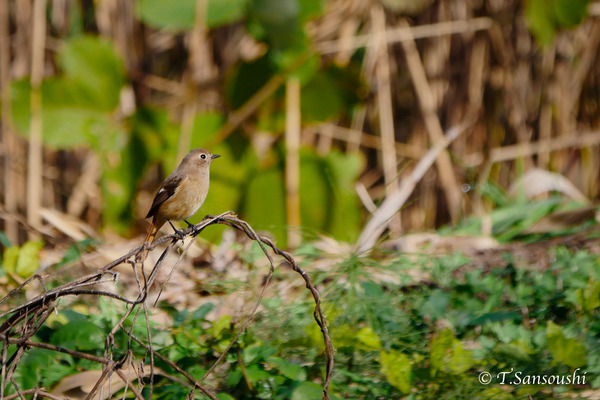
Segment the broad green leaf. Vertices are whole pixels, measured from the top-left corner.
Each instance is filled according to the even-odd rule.
[[[277,349],[273,347],[268,345],[264,345],[258,342],[254,343],[243,350],[243,360],[245,364],[258,363],[270,359],[272,355],[276,353]]]
[[[370,326],[366,326],[358,330],[356,334],[356,339],[361,343],[366,346],[367,349],[372,350],[381,350],[382,346],[380,338]]]
[[[24,244],[19,251],[15,272],[21,276],[25,278],[31,276],[36,271],[40,268],[39,253],[42,248],[44,244],[42,240],[37,241],[29,241]]]
[[[412,366],[409,358],[401,352],[392,349],[389,353],[384,351],[380,352],[380,356],[381,372],[385,375],[388,382],[405,394],[410,394]]]
[[[266,55],[250,62],[244,62],[237,66],[227,74],[225,84],[225,91],[229,100],[230,104],[233,109],[238,109],[250,99],[276,72],[276,67],[270,59],[268,55]]]
[[[572,338],[567,338],[564,336],[562,328],[551,321],[548,321],[546,332],[547,345],[554,359],[567,365],[573,368],[577,368],[586,364],[586,347],[576,339]]]
[[[474,365],[475,361],[471,350],[465,350],[462,344],[459,340],[455,339],[453,342],[452,351],[452,355],[448,364],[447,367],[448,372],[451,372],[457,375],[462,374],[468,370]]]
[[[450,329],[446,328],[442,332],[438,332],[432,339],[430,347],[430,355],[431,375],[435,376],[438,371],[443,369],[451,352],[452,346],[455,339],[453,334]]]
[[[196,321],[203,320],[214,307],[214,303],[205,303],[194,311],[191,316],[191,319],[196,320]]]
[[[318,17],[322,15],[324,11],[324,0],[303,0],[299,2],[300,6],[300,12],[299,14],[301,21],[305,22],[311,18]]]
[[[247,187],[246,194],[244,201],[244,213],[249,224],[257,230],[265,230],[271,232],[277,240],[279,247],[286,247],[286,223],[285,196],[283,174],[279,169],[271,168],[265,171],[257,171],[251,177]]]
[[[305,370],[300,364],[294,363],[282,358],[276,357],[272,357],[268,359],[268,362],[276,366],[279,371],[285,376],[295,381],[304,381],[308,378]]]
[[[231,326],[231,322],[232,318],[230,315],[224,315],[218,320],[214,323],[211,330],[212,330],[212,336],[219,340],[223,338],[223,332],[224,330],[228,330]]]
[[[303,121],[310,122],[325,121],[336,118],[346,110],[346,100],[336,81],[329,75],[324,72],[319,72],[313,78],[301,91],[301,112]]]
[[[469,322],[469,325],[482,325],[488,322],[496,322],[508,320],[522,320],[522,315],[518,313],[512,312],[500,311],[492,312],[486,313],[475,318]]]
[[[20,249],[19,246],[13,246],[5,248],[3,256],[2,267],[5,273],[10,274],[16,272],[16,268]]]
[[[556,18],[555,11],[553,5],[554,0],[527,0],[525,8],[525,14],[529,23],[529,28],[539,43],[543,45],[548,45],[553,41],[556,33],[556,26],[555,28]]]
[[[207,19],[206,23],[209,28],[213,28],[239,21],[240,20],[245,17],[246,7],[249,0],[208,0],[207,11]]]
[[[600,307],[600,281],[595,281],[592,277],[585,289],[577,289],[576,293],[578,301],[578,303],[583,311],[588,314],[591,314],[596,308]]]
[[[530,355],[534,353],[534,351],[526,341],[522,339],[518,339],[508,344],[499,344],[494,350],[499,354],[510,359],[515,359],[527,362],[531,361]]]
[[[326,231],[339,240],[352,241],[356,240],[360,231],[361,220],[360,203],[354,187],[363,166],[363,158],[357,154],[346,154],[336,151],[331,151],[325,157],[327,162],[329,178],[333,189],[333,206],[331,209],[331,219]]]
[[[171,0],[167,1],[161,0],[138,0],[136,11],[139,18],[145,23],[158,28],[177,32],[190,30],[194,27],[196,11],[196,0]]]
[[[555,14],[558,26],[566,28],[574,27],[581,23],[583,19],[587,16],[587,12],[589,0],[553,0]]]
[[[2,231],[0,231],[0,245],[5,247],[6,248],[11,246],[11,244],[10,240],[6,234]]]
[[[308,400],[321,399],[323,395],[323,388],[322,386],[312,382],[305,381],[300,383],[294,390],[289,400]]]
[[[88,107],[106,111],[114,110],[119,102],[120,91],[125,82],[124,66],[122,61],[117,55],[111,43],[98,37],[92,36],[78,36],[67,41],[64,48],[59,53],[59,60],[67,79],[72,80],[89,98],[89,102],[85,103]]]
[[[104,343],[105,338],[102,330],[93,323],[88,321],[71,321],[53,333],[50,342],[55,345],[67,348],[74,348],[82,350],[93,350],[98,348],[99,344]]]
[[[196,0],[172,0],[168,1],[160,0],[138,0],[136,11],[139,18],[145,23],[157,28],[177,32],[192,30],[195,24],[196,14]],[[245,14],[246,5],[249,0],[207,0],[206,21],[207,28],[214,28],[241,20]]]
[[[327,228],[327,224],[331,214],[332,205],[332,193],[326,170],[326,166],[323,159],[312,151],[302,149],[300,156],[300,187],[299,185],[301,220],[302,228],[312,232],[322,232]]]
[[[270,379],[271,374],[263,369],[259,364],[253,364],[246,367],[246,376],[249,381],[254,384],[262,380]]]
[[[257,40],[266,40],[272,47],[283,50],[289,50],[300,47],[304,44],[306,39],[300,19],[301,8],[298,0],[249,0],[248,16],[260,26],[262,35],[257,36]],[[250,33],[257,34],[257,31],[250,29]]]
[[[448,373],[457,374],[463,373],[469,369],[474,365],[474,358],[471,350],[465,350],[461,342],[455,338],[452,332],[449,328],[445,328],[442,332],[437,333],[432,339],[430,349],[430,354],[431,374],[434,378],[438,371],[443,371]]]
[[[205,113],[197,114],[194,119],[192,127],[192,135],[191,148],[204,148],[206,144],[213,140],[216,135],[225,122],[225,118],[223,114],[216,112],[209,112]]]

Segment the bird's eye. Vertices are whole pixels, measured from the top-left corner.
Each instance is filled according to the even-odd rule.
[[[206,159],[206,155],[204,154],[202,154],[201,157],[202,159]]]

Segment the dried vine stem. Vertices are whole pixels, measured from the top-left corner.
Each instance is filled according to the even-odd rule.
[[[334,349],[329,336],[326,320],[321,307],[321,298],[306,272],[300,268],[290,253],[280,249],[268,238],[257,235],[250,225],[230,211],[216,216],[208,216],[198,224],[183,231],[183,237],[173,234],[163,236],[151,244],[145,244],[133,249],[123,256],[107,264],[96,272],[66,283],[50,290],[46,289],[43,276],[34,276],[4,298],[0,300],[0,304],[34,280],[39,281],[44,293],[29,300],[23,304],[1,314],[0,337],[2,348],[0,356],[1,367],[0,400],[16,398],[23,398],[24,394],[33,394],[39,398],[60,398],[40,388],[23,390],[18,387],[13,376],[19,362],[27,350],[32,347],[42,348],[97,362],[103,366],[102,373],[93,389],[88,395],[88,400],[101,395],[109,379],[122,379],[125,385],[137,398],[141,398],[142,379],[138,379],[138,387],[133,386],[131,380],[123,374],[122,367],[131,363],[131,343],[136,342],[146,349],[150,357],[150,391],[152,391],[154,375],[154,359],[158,358],[168,364],[191,383],[192,391],[199,390],[211,399],[216,400],[215,396],[201,384],[214,370],[252,321],[275,270],[275,262],[266,247],[272,248],[273,253],[281,256],[289,263],[293,270],[301,275],[315,302],[314,317],[321,330],[325,346],[326,371],[323,389],[323,400],[329,400],[328,392],[334,365]],[[146,305],[147,294],[153,285],[159,271],[166,259],[166,255],[178,241],[182,241],[187,237],[196,237],[207,227],[215,224],[224,224],[242,232],[249,238],[259,244],[270,264],[269,271],[255,304],[233,340],[200,381],[196,380],[182,369],[153,349]],[[128,309],[106,338],[104,356],[100,357],[83,352],[61,348],[44,343],[36,342],[31,339],[55,308],[56,302],[60,297],[86,295],[113,298],[128,305]],[[130,264],[133,268],[139,292],[135,299],[130,299],[113,292],[97,289],[99,283],[118,283],[119,274],[112,270],[121,264]],[[147,325],[147,343],[133,334],[132,330],[126,328],[123,323],[132,314],[135,319],[141,310],[145,313]],[[146,277],[142,263],[136,262],[141,254],[167,242],[167,246]],[[114,359],[113,348],[114,336],[119,329],[130,337],[126,354],[121,359]],[[12,384],[17,393],[4,397],[7,384]],[[172,267],[176,268],[189,248],[188,244]],[[9,358],[8,346],[16,346],[16,349]]]

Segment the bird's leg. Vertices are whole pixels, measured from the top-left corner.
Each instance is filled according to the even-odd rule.
[[[192,228],[193,234],[195,236],[199,234],[200,232],[200,230],[196,228],[196,226],[185,219],[184,218],[184,222],[188,225],[188,228]]]
[[[168,221],[171,226],[175,232],[183,242],[185,235],[183,231],[181,230],[176,229],[175,227],[170,220]]]

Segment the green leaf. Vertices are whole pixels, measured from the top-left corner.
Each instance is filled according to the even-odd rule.
[[[246,196],[244,200],[244,213],[249,224],[258,230],[268,230],[277,238],[279,247],[286,247],[286,221],[285,198],[283,174],[279,169],[271,168],[265,171],[257,171],[251,177],[247,187]]]
[[[39,253],[42,248],[43,248],[44,244],[42,240],[37,241],[29,241],[24,244],[20,249],[16,266],[15,271],[18,274],[22,277],[26,278],[32,275],[40,268]]]
[[[19,246],[12,246],[11,247],[7,247],[4,251],[2,265],[3,269],[6,274],[15,273],[20,249]]]
[[[171,0],[167,2],[163,0],[139,0],[137,6],[136,11],[139,18],[145,23],[160,29],[176,32],[192,30],[195,24],[196,14],[196,0]],[[206,22],[207,28],[214,28],[241,20],[244,16],[248,0],[207,0]]]
[[[431,373],[434,377],[438,371],[443,369],[446,363],[448,357],[451,352],[454,339],[454,336],[450,329],[446,328],[441,332],[436,334],[432,339],[430,349],[430,355]]]
[[[71,321],[57,330],[51,337],[51,343],[58,346],[69,348],[76,348],[82,350],[91,350],[98,349],[99,345],[103,343],[105,338],[102,331],[94,323],[87,321]]]
[[[335,118],[342,114],[346,109],[346,102],[342,92],[338,86],[337,82],[328,74],[324,72],[318,72],[308,84],[302,88],[301,95],[301,113],[303,121],[310,122],[320,122],[330,120]]]
[[[311,400],[318,399],[322,398],[323,394],[323,390],[322,386],[312,382],[305,381],[300,383],[294,390],[289,400]]]
[[[392,349],[389,353],[384,351],[380,352],[380,356],[381,372],[385,375],[388,382],[405,394],[410,394],[412,366],[409,358],[401,352]]]
[[[207,19],[206,23],[209,28],[213,28],[239,21],[244,17],[248,0],[208,0],[207,11]]]
[[[510,320],[522,320],[522,315],[518,313],[512,312],[500,311],[492,312],[486,313],[477,317],[470,321],[468,325],[474,326],[475,325],[482,325],[488,322],[496,322]]]
[[[120,92],[125,82],[124,66],[122,61],[117,55],[111,43],[96,36],[78,36],[67,41],[64,48],[59,53],[59,61],[68,79],[73,81],[82,92],[89,97],[89,102],[85,102],[86,106],[106,111],[113,111],[119,103]]]
[[[465,350],[461,342],[455,338],[452,332],[449,328],[445,328],[442,332],[436,334],[432,339],[430,351],[431,374],[434,378],[438,370],[453,374],[462,374],[473,366],[475,362],[472,351]]]
[[[192,135],[191,148],[203,148],[205,145],[213,140],[225,122],[225,118],[223,114],[216,112],[207,112],[198,114],[195,116],[192,127]]]
[[[354,186],[361,172],[364,163],[361,155],[355,154],[344,154],[338,151],[331,151],[325,157],[331,186],[333,190],[333,205],[331,208],[331,219],[326,231],[339,240],[351,241],[355,241],[360,233],[361,219],[361,212],[360,203],[357,195]]]
[[[382,346],[380,338],[370,326],[366,326],[358,330],[356,334],[356,339],[361,343],[369,350],[381,350]]]
[[[465,350],[462,344],[459,340],[455,339],[453,342],[452,351],[452,356],[447,366],[447,371],[458,375],[462,374],[468,370],[474,365],[475,361],[471,350]]]
[[[564,336],[562,328],[551,321],[548,321],[546,332],[547,345],[554,359],[567,365],[573,368],[577,368],[586,364],[586,347],[576,339],[572,338],[567,338]]]
[[[592,276],[586,288],[582,289],[577,289],[576,293],[579,304],[584,312],[591,315],[596,308],[600,307],[600,281],[595,281]]]
[[[8,237],[3,231],[0,231],[0,246],[2,246],[6,248],[10,247],[11,245],[10,239]]]
[[[138,17],[145,23],[157,28],[177,32],[190,30],[194,27],[196,11],[196,0],[171,0],[167,1],[161,0],[138,0],[136,9]]]
[[[226,77],[225,86],[225,91],[233,109],[238,109],[256,93],[277,71],[274,64],[266,54],[264,56],[250,62],[244,62],[234,68]]]
[[[230,315],[224,315],[218,320],[214,323],[211,330],[212,334],[215,338],[215,339],[220,340],[223,338],[223,331],[227,330],[231,328],[231,324],[232,318]]]
[[[119,103],[120,93],[125,81],[124,67],[122,61],[116,54],[110,42],[91,36],[78,36],[65,42],[58,56],[64,75],[43,80],[41,88],[42,106],[43,140],[45,144],[58,148],[70,148],[80,145],[87,145],[98,151],[119,150],[124,146],[126,136],[122,126],[113,120],[112,113]],[[21,134],[28,135],[31,116],[30,104],[31,86],[27,80],[13,82],[11,89],[11,97],[14,123]]]
[[[248,30],[259,40],[265,40],[274,48],[285,50],[289,50],[300,47],[304,44],[306,39],[300,19],[301,8],[298,0],[250,0],[248,10],[249,18],[255,22],[261,28],[259,31],[250,29]]]
[[[327,228],[327,224],[330,218],[332,206],[332,192],[326,171],[326,165],[322,157],[318,156],[313,150],[306,149],[302,149],[300,156],[300,182],[299,186],[301,222],[303,229],[315,232],[322,232]]]
[[[276,353],[277,349],[271,346],[267,345],[263,345],[259,343],[254,344],[244,349],[243,354],[243,359],[244,363],[248,364],[261,362],[270,358],[274,354]]]
[[[263,369],[259,364],[253,364],[246,367],[246,376],[249,381],[254,384],[262,380],[268,379],[272,376],[268,372]]]
[[[555,14],[558,26],[568,28],[574,27],[580,24],[587,15],[587,12],[589,0],[553,0]]]
[[[548,45],[553,41],[556,33],[555,22],[556,24],[556,18],[554,8],[552,4],[553,0],[527,0],[525,8],[525,14],[529,22],[529,28],[539,43],[543,45]]]
[[[308,378],[305,370],[301,365],[286,360],[282,358],[276,357],[272,357],[268,359],[268,362],[272,364],[285,376],[295,381],[304,381]]]

